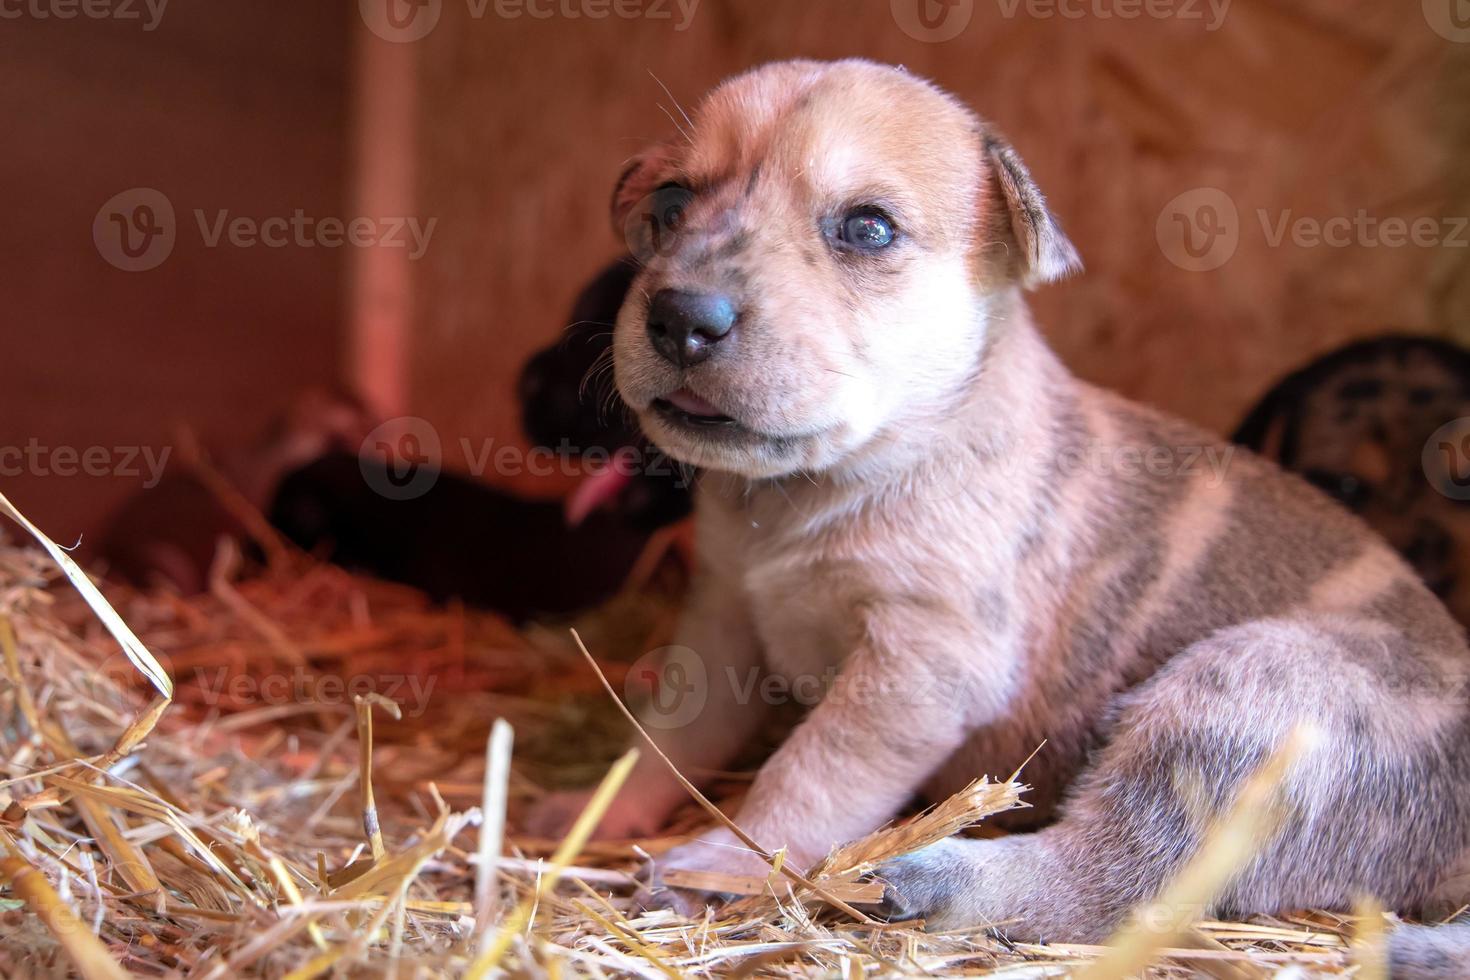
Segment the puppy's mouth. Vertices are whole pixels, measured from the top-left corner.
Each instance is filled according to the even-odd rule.
[[[666,396],[652,401],[652,408],[664,419],[687,427],[707,429],[734,428],[740,426],[736,420],[723,412],[715,405],[685,388],[681,388]]]
[[[802,459],[812,440],[820,437],[821,431],[774,433],[753,426],[745,419],[727,414],[722,407],[684,386],[653,400],[640,412],[650,439],[672,457],[699,467],[757,477],[776,476],[788,471]],[[744,411],[737,403],[735,411]]]

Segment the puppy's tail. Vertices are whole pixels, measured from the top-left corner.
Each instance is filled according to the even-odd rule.
[[[1470,980],[1470,921],[1437,926],[1404,925],[1394,930],[1389,938],[1389,974],[1392,980]]]

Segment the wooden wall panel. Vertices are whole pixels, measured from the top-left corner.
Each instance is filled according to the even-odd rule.
[[[314,219],[348,214],[342,183],[348,167],[346,138],[347,44],[357,12],[339,4],[261,4],[253,0],[211,0],[163,4],[6,4],[0,23],[0,65],[4,66],[5,96],[0,102],[0,181],[7,202],[0,226],[0,323],[5,367],[0,401],[0,487],[59,540],[92,543],[109,511],[148,482],[127,465],[128,449],[172,450],[179,423],[218,445],[252,440],[297,388],[333,380],[339,361],[343,248],[209,245],[193,212],[214,224],[220,210],[259,221],[301,209]],[[167,259],[147,271],[125,271],[105,262],[93,237],[94,217],[115,194],[148,187],[171,201],[177,239]],[[33,440],[46,449],[107,449],[108,475],[85,475],[73,462],[22,464],[16,476],[9,451]],[[87,17],[82,10],[117,11],[122,17]]]
[[[960,94],[1008,133],[1048,193],[1089,266],[1086,276],[1037,295],[1035,303],[1051,339],[1080,374],[1225,431],[1282,370],[1350,338],[1394,327],[1467,335],[1463,248],[1386,247],[1358,239],[1344,247],[1273,245],[1264,229],[1288,218],[1433,217],[1467,212],[1464,46],[1435,33],[1419,3],[1233,0],[1214,30],[1202,1],[1203,19],[1101,17],[1127,0],[1087,0],[1081,18],[1041,17],[1045,0],[975,0],[969,25],[952,41],[924,44],[901,30],[895,17],[905,0],[702,0],[685,31],[673,18],[502,18],[445,2],[441,21],[421,46],[420,211],[440,219],[433,247],[417,267],[412,400],[451,437],[517,439],[512,382],[525,355],[554,336],[579,283],[618,249],[605,218],[605,200],[620,163],[646,141],[671,132],[661,83],[686,104],[730,72],[773,58],[863,56],[901,63]],[[1191,272],[1171,262],[1156,233],[1161,213],[1177,196],[1201,187],[1221,189],[1238,211],[1234,254],[1216,270]]]

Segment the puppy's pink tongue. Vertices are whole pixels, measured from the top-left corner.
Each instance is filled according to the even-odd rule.
[[[686,389],[681,388],[667,396],[666,400],[676,408],[692,415],[716,417],[720,417],[724,415],[719,408]]]
[[[577,527],[594,511],[614,502],[631,480],[636,462],[636,452],[629,447],[623,447],[610,462],[602,467],[589,473],[575,489],[564,505],[564,517],[568,527]]]

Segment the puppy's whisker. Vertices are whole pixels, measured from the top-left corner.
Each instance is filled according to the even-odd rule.
[[[687,124],[690,130],[694,129],[695,125],[666,84],[650,69],[649,74],[661,88]],[[675,122],[676,127],[683,135],[692,144],[692,139],[686,131]]]
[[[660,103],[658,107],[668,118],[687,143],[693,146],[693,141],[691,135],[684,130],[674,118],[667,108]]]
[[[556,344],[557,349],[563,351],[570,350],[575,343],[589,344],[603,337],[612,335],[614,324],[597,321],[583,320],[569,324],[563,328],[559,339]],[[610,329],[604,331],[581,335],[573,333],[577,328],[585,326],[602,326]]]
[[[610,416],[622,402],[614,385],[608,385],[606,395],[601,401],[598,411],[598,420],[600,425],[610,426]]]
[[[599,357],[599,363],[595,363],[584,378],[579,390],[579,401],[589,401],[595,404],[594,417],[598,425],[607,425],[608,421],[607,417],[609,404],[617,397],[616,387],[610,375],[611,360]]]
[[[608,384],[603,387],[603,393],[598,400],[597,418],[600,425],[608,426],[612,421],[611,417],[618,404],[618,396],[615,386]]]
[[[584,375],[579,386],[578,393],[579,401],[585,399],[589,388],[598,380],[605,375],[607,370],[613,366],[613,352],[611,346],[608,349],[600,353]]]

